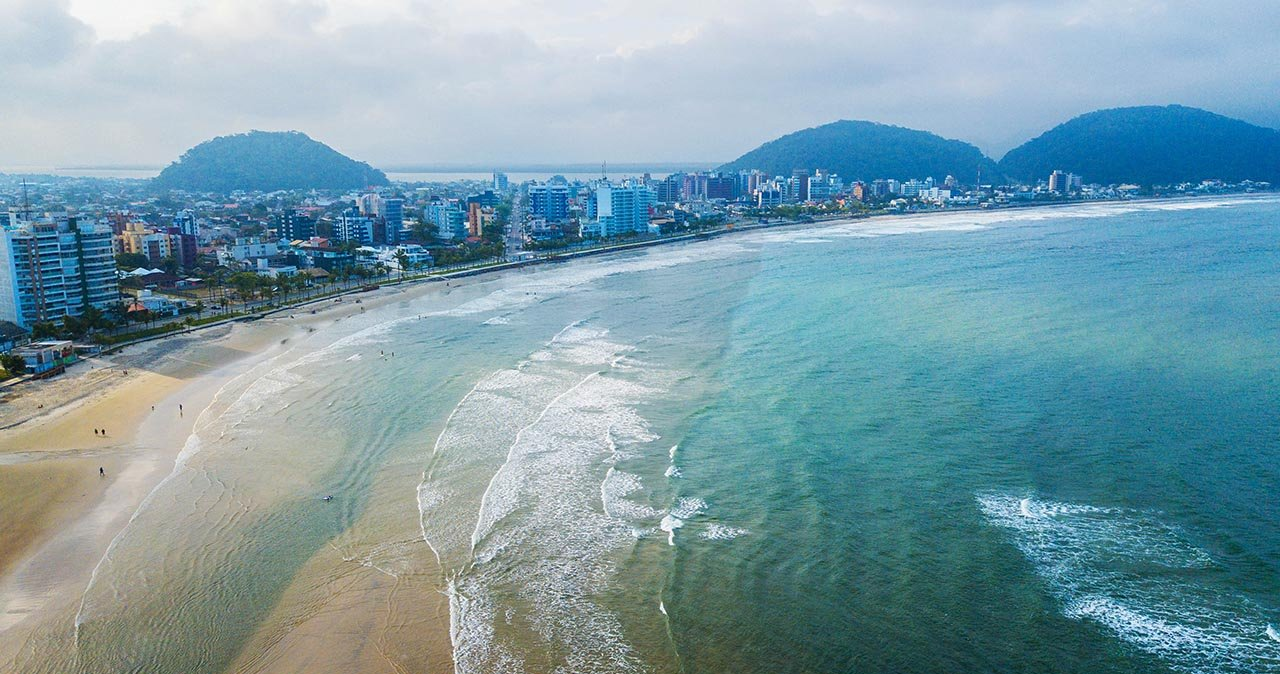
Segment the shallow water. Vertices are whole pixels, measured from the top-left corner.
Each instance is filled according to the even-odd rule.
[[[541,268],[347,318],[229,384],[199,423],[180,464],[115,542],[85,594],[74,643],[36,642],[21,671],[222,671],[256,659],[295,626],[323,613],[330,588],[369,570],[393,580],[401,594],[446,592],[448,640],[459,672],[945,672],[1279,672],[1280,552],[1277,389],[1280,384],[1280,202],[1260,199],[955,214],[762,232]],[[414,632],[432,629],[421,601],[387,602],[388,657],[417,672]]]

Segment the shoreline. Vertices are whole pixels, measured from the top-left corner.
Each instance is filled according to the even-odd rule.
[[[628,243],[582,251],[550,260],[530,260],[388,282],[372,294],[358,288],[255,314],[255,320],[240,318],[130,343],[78,365],[59,379],[39,382],[37,386],[68,384],[50,392],[49,400],[85,384],[102,386],[64,399],[6,427],[0,438],[0,520],[25,524],[3,532],[15,541],[0,547],[0,663],[11,661],[24,639],[38,633],[57,634],[73,625],[74,607],[103,553],[147,497],[171,470],[194,424],[225,382],[291,348],[283,343],[348,317],[392,303],[418,299],[446,289],[438,280],[490,275],[542,264],[654,246],[799,225],[820,228],[847,223],[973,213],[998,213],[1003,210],[955,209],[930,212],[767,224]],[[320,640],[344,621],[333,615],[315,622],[311,635],[300,633],[263,665],[289,665],[275,658],[282,652],[306,653],[308,641]],[[361,585],[389,601],[394,589],[372,574]],[[1147,203],[1130,200],[1073,204],[1046,204],[1035,208]],[[365,298],[363,305],[331,300],[358,292]],[[88,435],[87,427],[108,426],[107,437]],[[174,420],[173,409],[181,399],[187,406],[185,415]],[[314,305],[317,313],[304,312],[293,318],[287,312]],[[109,469],[105,480],[93,472],[99,464]],[[1193,199],[1152,199],[1157,202],[1197,201]]]
[[[713,239],[743,233],[785,228],[820,227],[852,222],[903,219],[971,213],[978,214],[1068,209],[1101,205],[1168,203],[1191,203],[1206,199],[1246,200],[1280,194],[1272,192],[1193,196],[1151,197],[1015,205],[989,209],[969,207],[898,213],[877,213],[866,215],[845,214],[775,222],[735,225],[697,232],[560,252],[551,251],[529,259],[487,263],[452,271],[432,272],[401,278],[390,277],[374,284],[374,292],[385,287],[412,288],[424,284],[492,274],[546,264],[559,264],[575,259],[666,245]],[[129,348],[154,342],[183,338],[226,326],[253,322],[306,307],[328,307],[328,303],[353,295],[366,295],[371,291],[363,286],[353,286],[316,297],[305,298],[288,304],[229,317],[200,325],[105,346],[95,356],[82,359],[68,368],[68,373],[74,372],[86,362],[95,362]],[[45,388],[68,378],[64,375],[47,380],[24,378],[0,383],[0,431],[8,431],[42,416],[53,414],[60,408],[93,394],[87,393],[55,401],[54,408],[15,420],[5,418],[11,392],[19,399],[30,393],[31,388]]]

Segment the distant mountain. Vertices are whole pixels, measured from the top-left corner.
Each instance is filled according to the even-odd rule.
[[[836,173],[847,181],[885,178],[904,179],[933,177],[940,181],[947,175],[953,175],[963,183],[973,183],[980,169],[984,181],[998,177],[998,166],[975,146],[960,141],[945,139],[932,133],[865,121],[844,120],[792,133],[766,143],[718,169],[729,172],[747,169],[760,169],[772,175],[790,175],[794,169],[825,169]]]
[[[203,192],[229,192],[237,190],[271,191],[285,189],[354,189],[388,183],[385,174],[363,162],[353,160],[298,131],[274,132],[252,131],[248,133],[219,137],[202,143],[185,152],[178,160],[163,170],[153,181],[154,186],[163,189],[178,189]]]
[[[1046,178],[1054,169],[1080,174],[1086,182],[1105,184],[1132,183],[1148,185],[1219,179],[1234,182],[1249,179],[1280,183],[1280,132],[1194,108],[1174,105],[1120,108],[1096,111],[1079,116],[1008,152],[999,163],[1005,174],[1026,181]]]

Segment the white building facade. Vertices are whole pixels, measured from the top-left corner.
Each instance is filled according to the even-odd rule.
[[[66,315],[80,316],[88,306],[104,309],[119,301],[119,294],[111,227],[103,223],[84,221],[64,214],[37,221],[29,221],[14,212],[0,231],[0,320],[8,320],[28,330],[35,322],[59,320]]]

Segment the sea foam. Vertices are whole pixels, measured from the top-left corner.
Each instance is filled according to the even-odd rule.
[[[616,572],[615,554],[637,542],[637,521],[655,520],[661,514],[629,498],[644,487],[639,475],[620,469],[620,463],[635,449],[657,440],[636,405],[662,393],[664,377],[642,368],[617,369],[618,356],[632,347],[609,341],[605,331],[573,323],[517,368],[495,373],[476,385],[451,415],[438,440],[418,494],[423,535],[436,550],[452,579],[450,604],[455,663],[458,672],[518,672],[548,666],[575,672],[640,672],[645,668],[624,636],[621,619],[600,600]],[[465,484],[488,465],[492,476],[478,503],[466,494]],[[465,539],[447,524],[464,518],[467,507],[476,525]],[[544,640],[558,644],[553,655],[532,646]]]
[[[1165,661],[1173,670],[1187,674],[1272,674],[1280,672],[1280,647],[1270,639],[1264,609],[1240,593],[1222,585],[1218,565],[1206,552],[1190,542],[1181,530],[1165,522],[1156,514],[1121,508],[1099,507],[995,493],[978,494],[978,505],[988,522],[1007,531],[1014,545],[1031,561],[1070,619],[1094,621],[1122,640]]]

